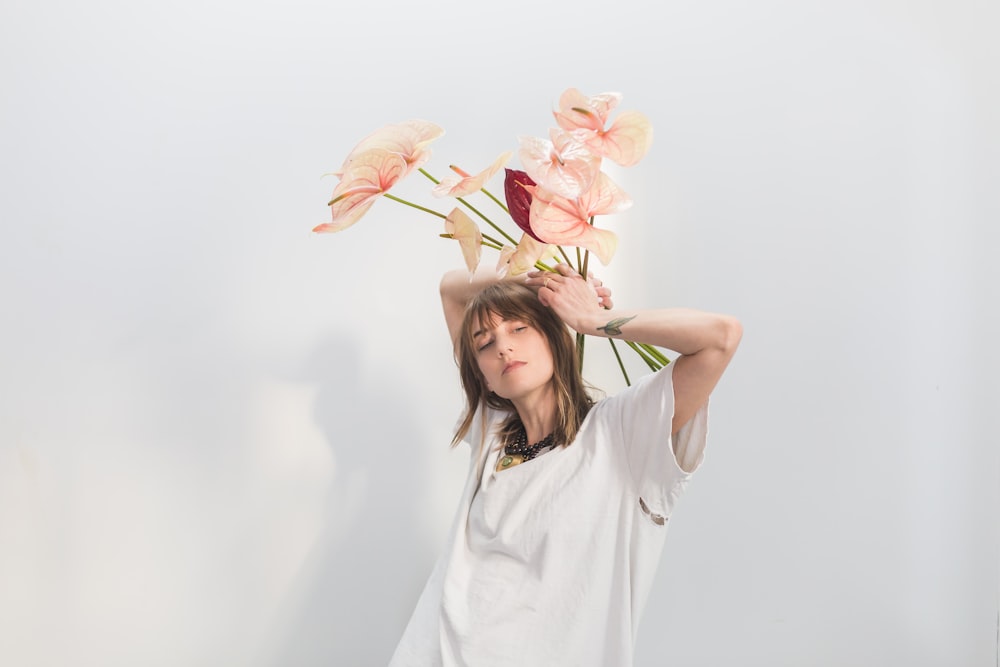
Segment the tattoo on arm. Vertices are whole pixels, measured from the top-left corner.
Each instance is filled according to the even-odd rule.
[[[599,331],[603,331],[609,336],[621,335],[622,331],[620,327],[631,320],[635,318],[635,316],[631,316],[629,317],[613,319],[603,326],[596,329]]]

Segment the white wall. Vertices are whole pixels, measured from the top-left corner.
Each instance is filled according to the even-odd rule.
[[[621,234],[620,254],[601,273],[622,305],[685,305],[739,314],[746,328],[742,349],[714,397],[710,456],[678,509],[638,646],[638,665],[996,665],[997,656],[1000,470],[997,442],[998,167],[997,9],[986,2],[674,2],[651,14],[649,3],[369,3],[69,2],[0,5],[0,327],[0,665],[382,665],[390,654],[448,527],[465,469],[464,452],[446,447],[461,400],[435,293],[439,273],[460,263],[435,220],[384,200],[357,226],[338,236],[314,236],[333,182],[323,178],[362,135],[386,123],[422,116],[447,128],[428,168],[442,176],[452,161],[474,170],[552,124],[549,111],[563,88],[624,92],[624,107],[646,112],[657,130],[652,154],[619,177],[637,205],[610,225]],[[590,374],[610,391],[619,383],[595,345]],[[415,178],[399,191],[442,208]]]

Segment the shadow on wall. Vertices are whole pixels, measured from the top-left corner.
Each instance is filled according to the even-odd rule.
[[[336,336],[319,345],[307,361],[301,379],[319,383],[314,416],[333,452],[335,475],[327,503],[328,520],[290,589],[278,615],[281,625],[276,631],[278,647],[263,663],[274,667],[319,665],[382,666],[388,663],[434,561],[418,526],[420,500],[428,496],[420,466],[420,452],[426,449],[410,413],[413,391],[401,386],[396,378],[373,376],[360,362],[362,352],[355,340]]]

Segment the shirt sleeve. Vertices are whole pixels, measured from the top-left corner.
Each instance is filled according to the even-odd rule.
[[[622,445],[635,488],[641,500],[640,506],[656,520],[668,518],[676,501],[690,477],[702,463],[707,442],[708,405],[703,405],[672,439],[671,432],[674,409],[672,377],[673,364],[669,364],[661,370],[643,377],[631,386],[612,397],[614,411],[620,419]]]

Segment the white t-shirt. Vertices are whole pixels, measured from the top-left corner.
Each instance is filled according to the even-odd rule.
[[[636,629],[655,575],[672,509],[691,475],[703,459],[707,435],[707,405],[670,442],[673,403],[672,364],[593,406],[573,443],[506,470],[495,472],[499,449],[492,431],[507,415],[491,410],[475,419],[466,439],[473,445],[469,475],[446,548],[432,572],[389,667],[629,667],[632,663]]]

